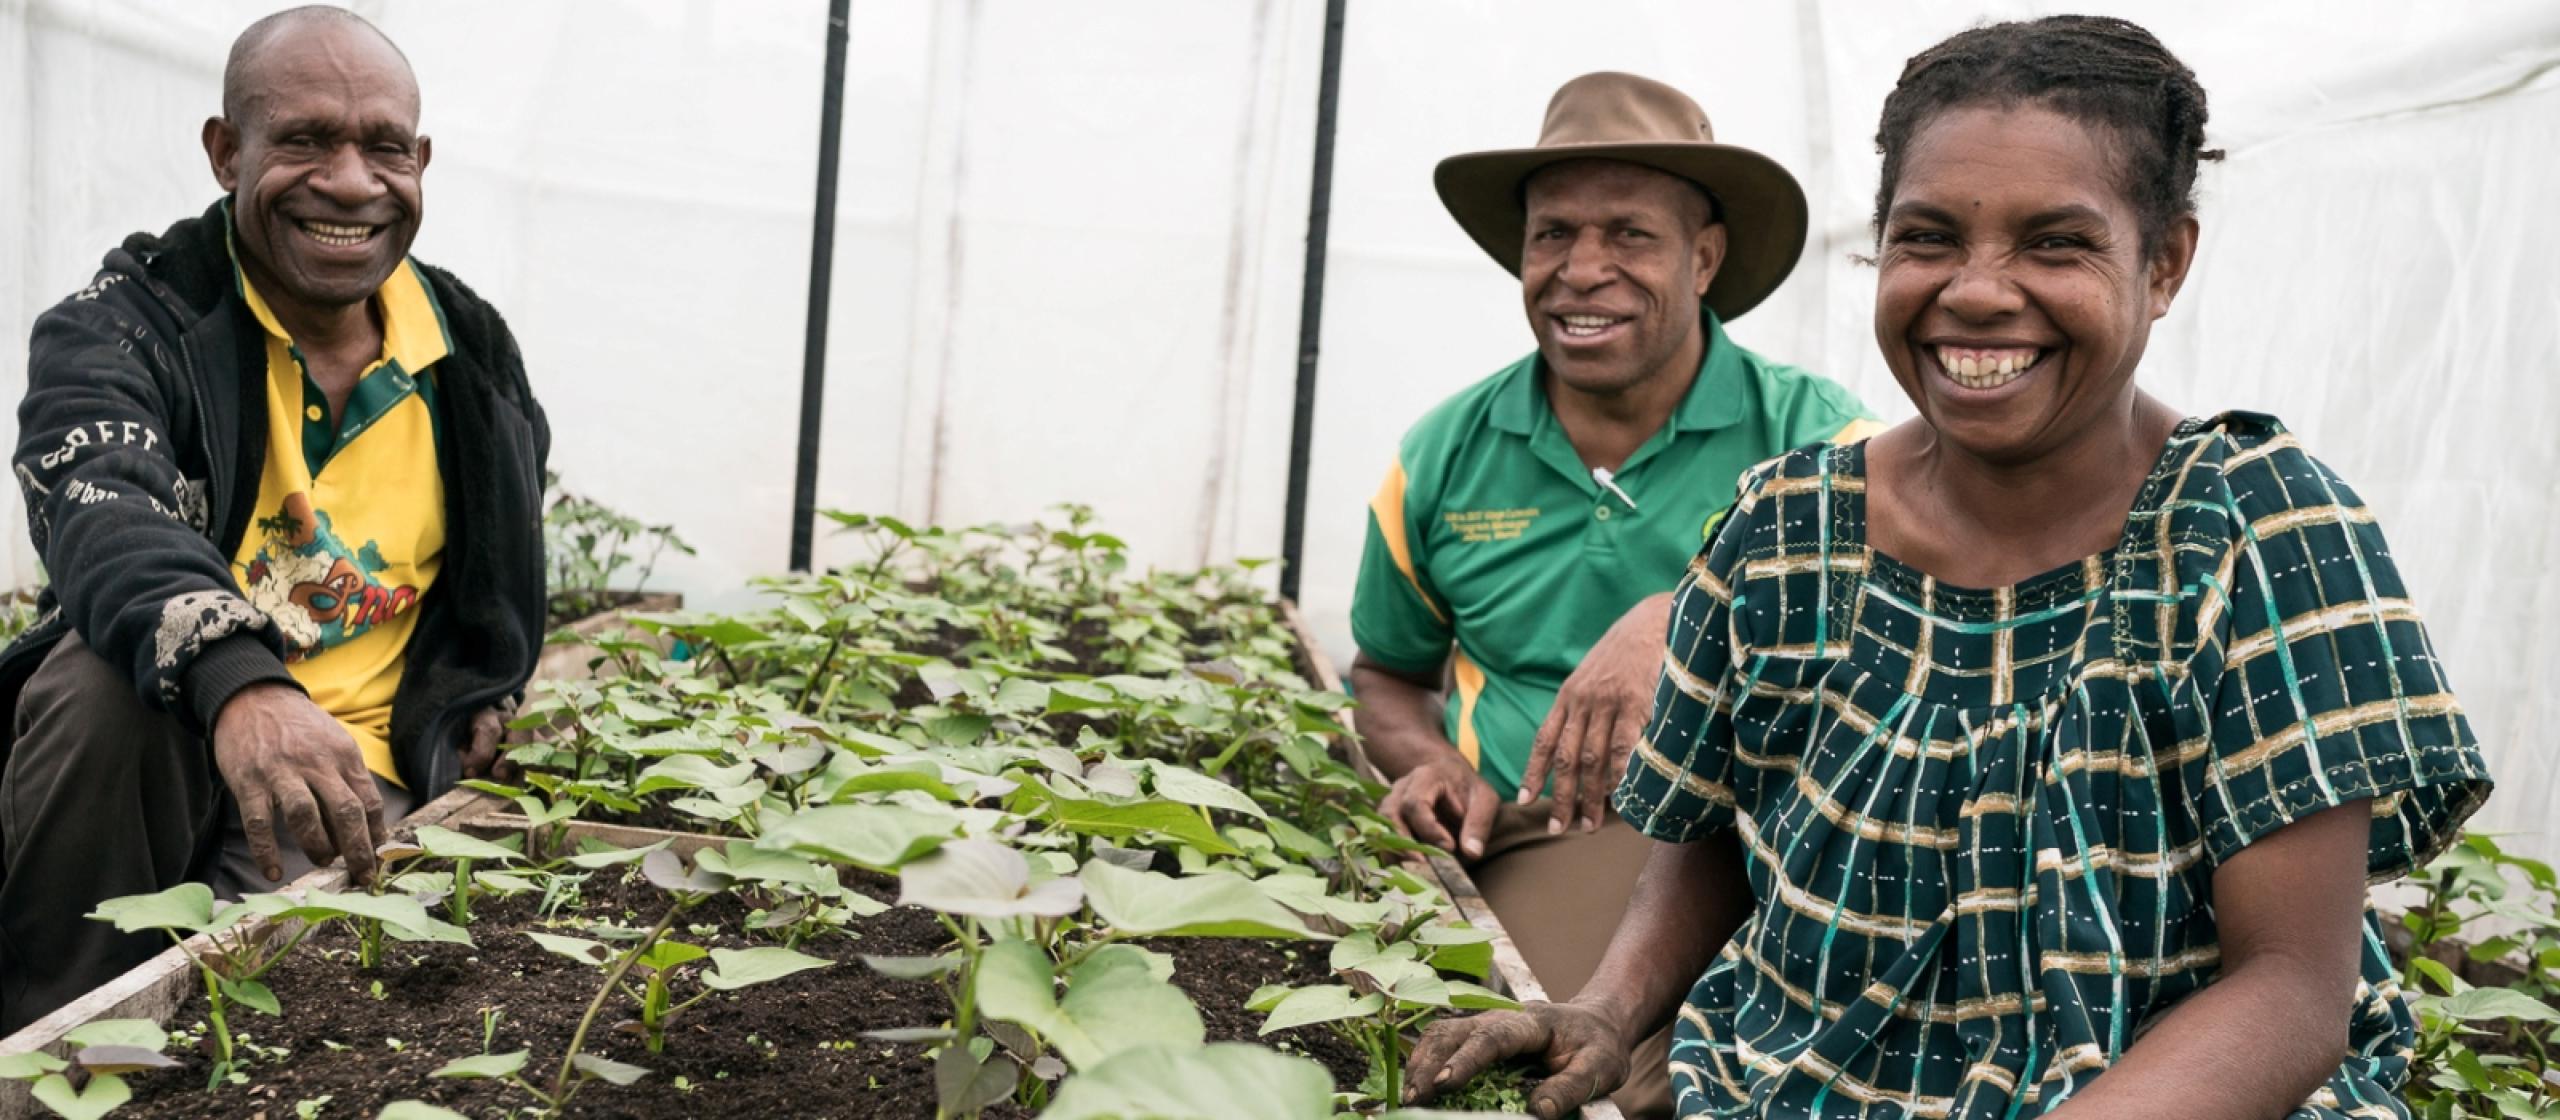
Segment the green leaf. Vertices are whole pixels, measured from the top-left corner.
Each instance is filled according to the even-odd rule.
[[[2420,976],[2435,983],[2440,991],[2450,993],[2462,991],[2469,986],[2458,979],[2451,969],[2439,962],[2429,958],[2418,957],[2411,961],[2413,970]]]
[[[1445,981],[1446,988],[1449,993],[1451,1006],[1463,1010],[1517,1010],[1522,1006],[1519,1002],[1482,986],[1462,981]]]
[[[641,862],[643,877],[660,889],[674,893],[710,893],[725,889],[731,882],[728,876],[715,871],[699,867],[688,869],[683,859],[671,850],[661,849],[647,854]]]
[[[1036,783],[1025,783],[1014,797],[1014,809],[1025,814],[1036,813],[1069,831],[1088,836],[1115,839],[1144,835],[1166,836],[1181,841],[1212,855],[1232,856],[1241,854],[1194,808],[1166,801],[1155,801],[1118,805],[1060,794]]]
[[[834,891],[840,884],[835,872],[808,859],[785,852],[759,849],[749,840],[732,840],[719,849],[706,848],[696,853],[696,866],[743,881],[789,884],[822,893]]]
[[[635,863],[643,859],[651,852],[664,848],[671,843],[672,839],[659,841],[646,847],[629,849],[613,848],[585,852],[567,857],[567,862],[582,869],[597,870]]]
[[[1121,934],[1147,936],[1264,937],[1294,939],[1327,937],[1306,927],[1295,915],[1266,896],[1252,881],[1225,871],[1179,878],[1123,868],[1097,858],[1084,865],[1080,875],[1094,912]]]
[[[888,804],[851,804],[816,807],[776,821],[756,843],[758,848],[787,850],[885,873],[896,872],[904,864],[934,850],[959,832],[959,819]]]
[[[644,770],[631,792],[638,797],[667,790],[719,790],[737,787],[755,779],[756,768],[752,762],[723,767],[699,755],[684,754],[665,758]]]
[[[270,989],[261,982],[253,980],[237,980],[223,979],[218,984],[228,1000],[252,1008],[270,1016],[281,1017],[282,1013],[281,1006]]]
[[[682,632],[716,645],[733,649],[767,639],[765,634],[750,625],[731,616],[700,623],[688,623],[680,627]]]
[[[2476,988],[2444,998],[2437,1006],[2445,1014],[2467,1022],[2510,1020],[2560,1023],[2560,1011],[2524,992],[2506,988]]]
[[[992,719],[985,715],[970,713],[953,713],[927,719],[924,724],[927,734],[937,742],[947,746],[968,746],[981,740],[992,727]]]
[[[509,1053],[468,1057],[449,1062],[430,1073],[430,1077],[457,1079],[503,1079],[515,1075],[525,1067],[529,1059],[529,1050],[518,1050]]]
[[[650,945],[649,950],[641,954],[635,962],[637,966],[661,973],[702,958],[706,955],[705,950],[693,944],[662,937]]]
[[[111,1075],[92,1076],[85,1090],[75,1092],[64,1075],[57,1073],[47,1075],[37,1082],[32,1092],[34,1099],[67,1120],[97,1120],[131,1099],[131,1091],[122,1078]]]
[[[15,1080],[32,1080],[49,1073],[57,1073],[68,1068],[68,1062],[42,1050],[0,1055],[0,1079]]]
[[[1159,761],[1147,760],[1139,763],[1149,774],[1153,792],[1158,797],[1182,804],[1234,811],[1258,819],[1267,819],[1270,814],[1248,796],[1233,786],[1184,767]]]
[[[435,825],[422,825],[415,830],[416,841],[431,856],[443,859],[468,859],[478,861],[512,862],[522,857],[517,851],[471,836]]]
[[[612,949],[600,942],[581,938],[525,930],[525,935],[547,950],[582,964],[600,966],[612,960],[616,954]]]
[[[1258,1034],[1265,1036],[1281,1030],[1375,1014],[1385,1007],[1385,997],[1374,993],[1362,995],[1345,985],[1321,985],[1292,990],[1273,1007]]]
[[[154,1021],[143,1019],[106,1019],[91,1021],[69,1030],[63,1036],[66,1041],[81,1046],[130,1046],[156,1051],[164,1050],[170,1038],[169,1033]]]
[[[1200,1048],[1158,1047],[1131,1049],[1062,1083],[1043,1120],[1125,1120],[1142,1117],[1152,1120],[1301,1120],[1332,1115],[1333,1080],[1329,1072],[1313,1061],[1245,1043],[1219,1043]]]
[[[943,780],[941,767],[931,760],[920,760],[897,763],[857,773],[847,778],[836,789],[830,800],[844,801],[851,794],[883,793],[901,790],[922,790],[945,802],[965,802],[973,799]]]
[[[1073,1067],[1086,1068],[1130,1047],[1157,1045],[1198,1046],[1204,1038],[1203,1022],[1188,995],[1155,975],[1152,962],[1132,947],[1113,945],[1095,951],[1069,974],[1066,997],[1057,999],[1049,959],[1037,948],[1016,939],[992,943],[981,957],[976,979],[980,1012],[989,1018],[1018,1024],[1044,1036]]]
[[[1019,1066],[1009,1057],[991,1058],[992,1050],[983,1052],[976,1044],[987,1040],[972,1040],[972,1045],[948,1047],[935,1057],[934,1077],[942,1115],[973,1115],[1010,1095],[1019,1077]]]
[[[413,1100],[394,1101],[384,1108],[376,1120],[470,1120],[462,1114],[435,1105]]]
[[[860,959],[872,970],[890,978],[902,980],[921,980],[946,975],[959,965],[960,959],[957,954],[945,954],[937,956],[882,956],[865,954]]]
[[[727,991],[764,983],[801,972],[830,966],[834,962],[780,947],[758,947],[743,950],[717,949],[711,951],[712,970],[701,977],[704,985],[713,989]]]
[[[909,863],[900,870],[900,904],[921,906],[947,913],[987,917],[1043,916],[1056,917],[1075,912],[1082,905],[1083,887],[1073,878],[1054,878],[1032,884],[1029,863],[1017,849],[989,840],[971,838],[951,841],[932,854]]]
[[[617,1086],[627,1086],[648,1075],[651,1071],[644,1067],[618,1062],[588,1053],[580,1053],[571,1060],[575,1069],[589,1077],[601,1079]]]
[[[121,1045],[94,1045],[85,1047],[75,1055],[75,1064],[95,1075],[115,1075],[152,1070],[176,1068],[180,1063],[161,1054],[157,1048]]]
[[[101,901],[88,918],[112,922],[120,932],[130,933],[154,929],[167,929],[188,932],[207,932],[234,924],[243,915],[227,911],[228,920],[217,921],[214,915],[214,896],[210,887],[202,883],[188,882],[155,894],[127,896]]]

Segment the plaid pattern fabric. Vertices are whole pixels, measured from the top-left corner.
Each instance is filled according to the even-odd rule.
[[[1997,591],[1954,589],[1864,546],[1864,444],[1799,450],[1746,475],[1739,504],[1680,586],[1653,719],[1615,804],[1643,832],[1676,843],[1731,829],[1745,847],[1757,910],[1691,992],[1675,1032],[1672,1075],[1682,1116],[2008,1117],[2046,1112],[2115,1063],[2157,1015],[2212,980],[2220,963],[2209,889],[2215,865],[2286,822],[2358,798],[2373,802],[2368,875],[2383,882],[2433,857],[2486,796],[2491,781],[2376,525],[2351,490],[2270,418],[2239,413],[2181,424],[2139,496],[2118,546],[2102,555]],[[2370,908],[2349,1058],[2296,1116],[2397,1117],[2414,1029]]]

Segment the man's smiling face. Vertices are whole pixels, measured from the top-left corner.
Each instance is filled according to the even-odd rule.
[[[256,51],[222,117],[206,122],[204,141],[218,182],[232,196],[237,245],[249,277],[282,315],[340,308],[369,299],[405,257],[423,217],[421,177],[431,155],[429,141],[417,134],[418,92],[407,63],[389,43],[359,24],[317,21],[286,26]]]
[[[1539,170],[1526,184],[1527,225],[1521,273],[1527,313],[1549,369],[1572,389],[1600,396],[1621,394],[1673,365],[1699,328],[1700,304],[1726,249],[1723,226],[1713,223],[1704,191],[1672,175],[1620,161],[1574,160]]]

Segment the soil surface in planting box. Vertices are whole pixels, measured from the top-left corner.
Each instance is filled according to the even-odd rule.
[[[386,942],[383,968],[358,969],[353,936],[337,923],[315,934],[266,977],[285,1010],[281,1020],[236,1006],[228,1013],[235,1033],[249,1037],[247,1082],[206,1092],[210,1046],[181,1054],[185,1068],[132,1077],[136,1099],[118,1117],[293,1118],[300,1102],[327,1098],[319,1117],[371,1117],[391,1101],[416,1098],[477,1117],[534,1107],[533,1098],[502,1082],[433,1079],[428,1074],[449,1061],[483,1053],[484,1009],[499,1009],[489,1053],[530,1050],[525,1079],[546,1087],[606,970],[573,963],[522,936],[527,929],[594,938],[579,927],[542,925],[531,895],[478,902],[470,929],[478,947]],[[663,1053],[649,1053],[639,1035],[609,1029],[638,1012],[627,996],[610,998],[589,1035],[586,1051],[653,1071],[627,1088],[594,1081],[578,1092],[567,1114],[594,1118],[737,1116],[932,1118],[936,1097],[926,1045],[867,1039],[861,1032],[940,1025],[948,1019],[948,1001],[934,982],[890,980],[861,964],[858,955],[923,956],[943,951],[948,936],[930,911],[895,908],[851,925],[860,938],[826,937],[799,948],[839,964],[707,999],[672,1020]],[[1175,983],[1196,1000],[1211,1040],[1253,1040],[1263,1017],[1242,1007],[1258,985],[1326,981],[1325,944],[1167,938],[1143,943],[1176,959]],[[669,896],[616,868],[592,875],[576,913],[596,922],[646,929],[662,914]],[[747,906],[724,894],[683,915],[671,936],[707,949],[756,945],[731,931],[745,927]],[[1367,1070],[1361,1052],[1318,1026],[1267,1037],[1326,1064],[1341,1089],[1354,1089]],[[702,990],[697,975],[708,961],[682,968],[670,987],[678,1002]],[[207,1007],[198,993],[172,1017],[172,1028],[200,1027]],[[894,883],[865,876],[856,888],[885,902],[894,898]],[[990,1118],[1023,1116],[1007,1101],[986,1111]]]

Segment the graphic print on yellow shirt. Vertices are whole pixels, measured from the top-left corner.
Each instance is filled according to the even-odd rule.
[[[445,542],[445,491],[436,456],[434,389],[426,370],[450,350],[440,311],[413,263],[404,262],[375,296],[384,329],[384,357],[362,373],[340,416],[331,417],[325,394],[310,377],[297,347],[244,275],[239,278],[242,295],[268,333],[267,450],[252,523],[234,559],[234,574],[248,600],[277,624],[286,639],[288,668],[314,701],[347,728],[374,774],[398,782],[388,740],[391,710],[417,617],[415,606],[437,577]]]

